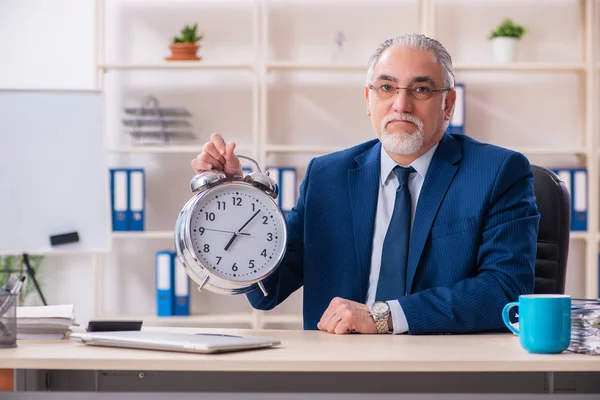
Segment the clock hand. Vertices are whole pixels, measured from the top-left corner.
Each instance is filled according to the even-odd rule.
[[[231,231],[223,230],[207,228],[203,228],[206,230],[218,232],[229,233],[233,234],[235,232]],[[238,235],[243,235],[250,236],[250,234],[248,233],[238,233]]]
[[[232,237],[231,238],[227,244],[226,245],[224,249],[226,252],[228,249],[231,245],[237,236],[237,233],[233,233]]]
[[[251,220],[255,218],[261,210],[259,209],[254,213],[250,219],[243,224],[241,228],[234,232],[231,238],[224,248],[225,251],[229,250],[228,249],[240,233],[241,230],[251,222]]]
[[[248,225],[251,221],[251,220],[255,218],[261,210],[257,210],[255,214],[251,217],[250,218],[236,233],[240,234],[239,233],[240,231],[244,229],[244,227]]]

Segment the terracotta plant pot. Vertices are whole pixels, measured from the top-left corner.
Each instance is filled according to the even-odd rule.
[[[193,60],[200,60],[201,58],[197,56],[197,52],[200,46],[194,43],[173,43],[169,46],[172,54],[170,57],[166,57],[166,60],[170,61]]]

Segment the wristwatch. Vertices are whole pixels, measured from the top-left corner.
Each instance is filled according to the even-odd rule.
[[[389,333],[388,319],[390,312],[390,308],[387,302],[381,301],[377,301],[372,304],[369,308],[369,312],[376,324],[377,332],[379,334],[384,334]]]

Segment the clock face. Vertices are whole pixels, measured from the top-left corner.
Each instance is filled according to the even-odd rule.
[[[267,274],[276,266],[284,253],[285,241],[285,220],[275,202],[263,192],[246,184],[234,183],[222,185],[212,189],[199,200],[191,214],[190,233],[194,252],[205,268],[224,279],[243,282],[255,280]]]

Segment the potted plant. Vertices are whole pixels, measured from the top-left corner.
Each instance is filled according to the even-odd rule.
[[[509,18],[504,18],[502,22],[489,34],[489,39],[492,43],[494,56],[497,61],[505,63],[513,61],[515,58],[516,44],[527,31],[523,26],[517,24]]]
[[[22,261],[23,260],[21,255],[0,255],[0,287],[4,284],[10,275],[15,273],[21,275],[25,273],[25,268]],[[23,306],[27,302],[28,298],[33,291],[36,290],[32,280],[27,277],[19,296],[18,306]],[[42,255],[29,255],[29,263],[37,280],[38,284],[42,285],[39,273],[41,264],[45,257]]]
[[[166,58],[168,61],[187,60],[200,60],[200,57],[197,56],[197,52],[200,46],[197,43],[203,39],[203,34],[197,35],[197,23],[192,26],[186,25],[180,32],[180,36],[176,36],[172,39],[172,43],[170,44],[171,56]]]

